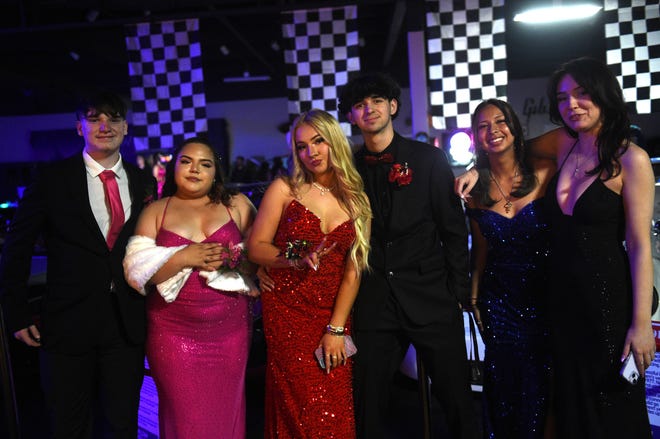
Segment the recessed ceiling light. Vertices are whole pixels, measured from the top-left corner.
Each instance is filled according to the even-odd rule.
[[[514,21],[536,24],[551,23],[563,21],[576,20],[590,17],[596,14],[603,7],[590,4],[580,4],[578,5],[572,5],[545,7],[532,9],[519,13],[514,16]]]

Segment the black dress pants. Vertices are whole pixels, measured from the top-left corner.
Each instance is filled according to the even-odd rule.
[[[431,392],[439,401],[447,422],[447,429],[454,439],[476,439],[478,434],[477,419],[474,409],[469,381],[462,311],[458,308],[450,321],[438,321],[425,326],[414,325],[392,298],[383,314],[383,323],[373,330],[356,330],[354,335],[358,350],[354,366],[354,385],[357,437],[361,439],[381,439],[386,437],[385,431],[389,402],[389,394],[394,377],[411,343],[422,357],[432,383]]]

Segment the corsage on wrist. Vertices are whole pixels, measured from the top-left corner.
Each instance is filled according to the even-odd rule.
[[[310,246],[310,242],[306,240],[295,240],[291,241],[287,241],[284,249],[277,256],[283,256],[287,261],[289,266],[296,269],[302,269],[300,262],[303,257],[303,253],[307,251]]]

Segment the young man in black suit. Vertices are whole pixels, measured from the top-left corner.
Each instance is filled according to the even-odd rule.
[[[341,89],[339,109],[351,123],[359,127],[364,139],[364,145],[355,155],[356,166],[363,178],[374,216],[372,223],[370,265],[373,271],[364,273],[354,308],[354,331],[358,350],[354,371],[357,432],[359,438],[384,439],[389,393],[393,378],[411,342],[422,357],[432,382],[432,393],[440,402],[446,416],[448,429],[453,438],[476,438],[477,430],[470,390],[461,303],[468,296],[469,268],[466,223],[460,201],[453,191],[453,174],[444,153],[431,145],[407,139],[395,132],[392,123],[399,110],[400,87],[392,78],[383,74],[361,76],[350,81]]]
[[[8,328],[15,338],[32,347],[40,348],[41,379],[51,420],[52,437],[66,439],[99,437],[136,439],[137,431],[137,414],[144,367],[145,310],[143,297],[129,287],[124,279],[122,264],[126,245],[141,210],[155,196],[155,180],[121,158],[119,150],[127,131],[126,104],[116,94],[103,92],[81,102],[77,112],[77,132],[85,140],[82,153],[48,165],[25,194],[11,224],[0,263],[0,289]],[[39,327],[33,322],[28,300],[28,281],[34,244],[39,236],[43,237],[47,251],[47,287],[41,301]],[[110,170],[116,185],[107,190],[100,178],[103,170]],[[112,209],[106,205],[107,191],[112,191],[115,202]]]

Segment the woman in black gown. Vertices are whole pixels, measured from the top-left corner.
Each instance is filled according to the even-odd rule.
[[[547,413],[550,369],[547,330],[544,313],[547,290],[546,268],[549,244],[548,227],[542,204],[548,180],[554,174],[556,166],[553,160],[529,159],[525,154],[522,126],[510,105],[502,100],[490,99],[481,103],[473,112],[472,127],[477,158],[476,166],[482,176],[467,203],[466,213],[470,219],[473,263],[471,303],[486,345],[484,384],[484,436],[490,439],[539,439],[544,437]]]
[[[551,244],[549,320],[551,326],[554,375],[554,393],[558,438],[650,438],[651,434],[645,400],[644,379],[632,386],[618,375],[623,361],[630,352],[642,376],[654,357],[655,342],[651,324],[651,310],[653,279],[650,236],[654,191],[654,179],[650,160],[645,151],[630,141],[630,126],[621,89],[615,77],[603,62],[581,57],[563,65],[552,75],[548,88],[551,121],[562,123],[572,138],[563,138],[557,149],[558,172],[548,184],[548,205],[551,227]]]

